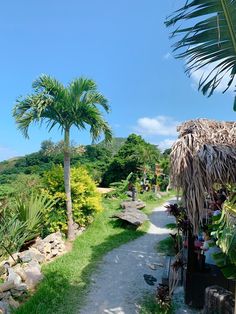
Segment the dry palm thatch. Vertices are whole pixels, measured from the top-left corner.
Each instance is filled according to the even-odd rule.
[[[174,187],[183,191],[183,200],[187,209],[189,218],[193,226],[194,231],[197,232],[203,216],[204,202],[206,193],[212,190],[214,183],[219,183],[224,185],[227,183],[236,183],[236,122],[220,122],[204,119],[198,119],[185,122],[177,129],[179,133],[179,138],[174,144],[172,148],[171,159],[171,177]]]

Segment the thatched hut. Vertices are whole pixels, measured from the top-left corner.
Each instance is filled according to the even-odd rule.
[[[183,199],[190,220],[193,226],[194,232],[197,232],[203,216],[204,204],[206,193],[210,193],[215,183],[226,185],[227,183],[236,184],[236,122],[222,122],[204,119],[198,119],[185,122],[178,127],[179,137],[172,147],[171,160],[171,179],[174,187],[182,191]]]

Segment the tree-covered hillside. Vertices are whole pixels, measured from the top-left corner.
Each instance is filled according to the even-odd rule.
[[[53,165],[59,164],[63,164],[63,159],[62,148],[63,142],[54,143],[50,140],[46,140],[41,143],[41,149],[37,152],[26,155],[22,157],[18,157],[7,160],[0,163],[0,184],[10,183],[15,180],[18,174],[37,174],[42,175],[43,172],[51,169]],[[114,154],[116,154],[125,141],[125,138],[113,138],[111,143],[107,144],[103,141],[97,144],[92,145],[88,145],[84,147],[72,147],[72,165],[79,163],[86,166],[95,179],[99,181],[99,177],[102,173]]]
[[[81,165],[85,167],[94,180],[100,185],[106,187],[115,182],[125,179],[132,171],[140,182],[146,179],[150,182],[158,183],[163,190],[168,186],[169,162],[169,150],[162,154],[157,146],[148,143],[140,136],[132,134],[127,138],[113,138],[112,142],[108,144],[103,141],[97,144],[82,146],[71,146],[71,152],[72,156],[71,161],[72,166],[77,166]],[[11,191],[16,181],[18,181],[20,175],[37,175],[41,178],[45,172],[51,170],[54,165],[63,165],[63,142],[54,143],[50,140],[46,140],[41,143],[41,148],[38,152],[32,153],[22,157],[17,157],[6,161],[0,162],[0,193],[5,195],[6,191]],[[158,181],[155,172],[156,163],[160,165],[161,171]]]

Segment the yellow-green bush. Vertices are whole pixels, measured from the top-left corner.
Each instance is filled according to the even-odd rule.
[[[73,206],[73,217],[75,222],[80,226],[84,226],[91,222],[94,214],[95,213],[102,210],[101,197],[96,188],[95,182],[91,178],[82,166],[71,168],[71,191]],[[67,231],[66,200],[66,196],[64,190],[64,180],[63,167],[59,165],[53,167],[50,171],[46,172],[43,179],[44,187],[43,193],[47,195],[49,199],[56,200],[56,202],[52,209],[46,214],[47,231],[52,232],[60,230],[65,234]]]

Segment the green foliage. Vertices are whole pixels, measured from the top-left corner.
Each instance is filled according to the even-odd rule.
[[[80,226],[84,226],[91,222],[95,213],[102,210],[101,201],[101,197],[97,190],[94,182],[83,167],[79,166],[71,169],[71,192],[73,204],[73,217],[75,222]],[[47,196],[49,200],[54,200],[55,202],[52,208],[48,211],[46,216],[47,222],[47,227],[49,232],[52,232],[60,230],[65,234],[67,231],[66,200],[66,196],[64,190],[64,179],[62,166],[58,165],[53,167],[52,169],[44,174],[43,182],[44,186],[43,193]]]
[[[236,215],[236,193],[235,187],[231,189],[231,195],[229,199],[225,202],[223,210],[220,218],[215,220],[211,228],[214,230],[210,233],[216,238],[216,243],[221,249],[223,253],[218,253],[214,255],[216,261],[218,266],[219,266],[226,277],[232,279],[236,279],[236,231],[235,227]]]
[[[0,199],[4,196],[8,195],[8,184],[18,181],[18,174],[36,175],[42,176],[44,172],[50,170],[55,165],[63,165],[63,143],[62,141],[55,143],[50,140],[46,140],[41,143],[41,148],[38,152],[6,161],[0,163]],[[105,144],[105,140],[97,144],[84,146],[84,150],[81,152],[81,146],[72,145],[71,165],[75,166],[78,164],[84,165],[90,174],[96,182],[100,183],[104,172],[105,172],[114,154],[121,146],[126,139],[114,138],[110,144]],[[2,188],[2,184],[6,185]]]
[[[0,187],[0,200],[4,200],[5,199],[14,192],[14,189],[11,185],[7,184],[1,184]]]
[[[142,177],[144,167],[154,167],[156,162],[160,156],[160,152],[155,145],[152,145],[144,141],[141,136],[131,134],[127,139],[113,159],[109,165],[103,176],[101,184],[104,186],[109,186],[111,183],[116,182],[123,180],[132,172]]]
[[[165,228],[170,229],[172,230],[177,229],[177,224],[175,223],[170,223],[166,225]]]
[[[141,304],[139,313],[142,314],[170,314],[174,313],[173,308],[171,307],[167,309],[163,309],[158,303],[156,297],[155,299],[154,295],[147,295],[143,297],[143,300],[141,300]]]
[[[131,172],[127,177],[125,180],[121,180],[120,182],[115,182],[110,185],[114,190],[106,194],[107,199],[108,198],[115,197],[119,197],[124,198],[127,196],[126,193],[128,190],[130,182],[134,184],[136,180],[136,175]]]
[[[22,314],[35,313],[40,314],[63,313],[78,313],[85,300],[91,281],[92,274],[97,270],[97,264],[102,261],[103,256],[113,249],[123,244],[135,239],[145,234],[142,230],[125,229],[118,225],[114,225],[110,218],[119,210],[121,199],[114,200],[104,199],[103,202],[104,210],[96,215],[94,221],[83,234],[76,239],[74,243],[71,251],[49,264],[44,265],[43,269],[44,279],[40,284],[35,294],[24,304],[20,308],[16,310],[16,314]]]
[[[31,194],[35,194],[40,193],[41,185],[41,179],[38,175],[34,174],[28,175],[24,174],[20,174],[16,176],[16,180],[9,185],[12,190],[11,196],[30,199]]]
[[[42,235],[42,232],[44,224],[44,216],[45,212],[49,211],[52,205],[52,201],[48,201],[45,196],[32,194],[27,196],[25,195],[23,196],[19,195],[16,199],[14,198],[9,202],[1,206],[0,217],[0,256],[6,253],[10,254],[19,251],[19,250],[25,242],[35,239],[38,235]]]
[[[205,94],[211,95],[225,77],[227,80],[227,90],[233,82],[236,74],[236,0],[219,0],[209,1],[211,0],[199,1],[192,0],[187,2],[170,17],[166,23],[168,26],[180,23],[172,35],[180,37],[174,45],[174,53],[176,50],[180,53],[176,56],[185,60],[187,64],[187,73],[191,75],[193,71],[203,68],[207,65],[211,67],[211,72],[200,79],[199,88]],[[186,26],[183,26],[184,22],[186,22]],[[226,78],[225,73],[229,74]]]
[[[169,183],[170,167],[170,154],[171,150],[165,150],[165,151],[162,155],[160,159],[159,165],[162,170],[161,172],[162,172],[160,176],[159,176],[157,181],[158,185],[159,186],[161,191],[165,191]]]
[[[18,252],[27,239],[29,235],[29,233],[26,229],[27,223],[19,220],[18,217],[18,213],[13,211],[6,207],[1,209],[0,214],[0,257],[2,256],[11,254],[15,252]]]
[[[32,85],[34,92],[30,95],[18,98],[15,106],[13,110],[13,114],[19,129],[27,139],[29,127],[33,122],[40,125],[46,121],[46,126],[50,132],[55,126],[63,131],[67,130],[69,132],[71,127],[74,126],[80,130],[86,129],[87,125],[91,125],[90,133],[93,140],[99,139],[100,135],[104,134],[106,138],[111,138],[111,130],[107,123],[104,119],[101,112],[97,106],[100,105],[107,113],[110,110],[107,99],[97,90],[97,85],[93,80],[84,78],[77,78],[73,80],[66,86],[51,76],[46,75],[42,75],[34,81]]]
[[[42,229],[44,225],[45,216],[46,212],[50,211],[54,203],[52,200],[48,200],[46,196],[40,195],[35,195],[32,193],[28,199],[19,197],[16,200],[14,207],[15,211],[18,215],[17,216],[18,220],[24,223],[26,223],[25,227],[25,231],[28,232],[28,236],[26,240],[28,241],[33,239],[37,237],[38,235],[42,234]]]
[[[115,137],[109,142],[107,142],[104,140],[97,144],[96,146],[100,148],[101,149],[106,151],[106,150],[110,152],[112,156],[116,155],[124,143],[125,143],[126,139],[127,138]]]
[[[173,238],[173,237],[170,236],[158,242],[157,247],[157,251],[160,253],[164,253],[166,255],[174,256],[176,254],[175,249],[175,242]]]
[[[145,192],[140,196],[142,200],[142,201],[147,202],[155,202],[159,200],[160,198],[160,197],[156,195],[156,193],[152,191],[147,191],[149,192]]]

